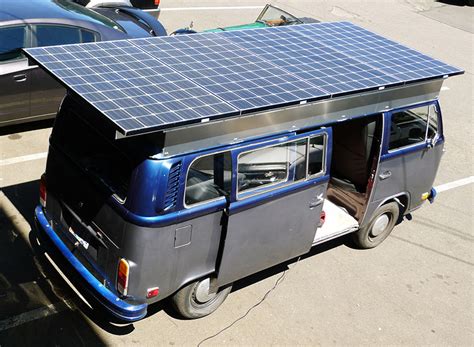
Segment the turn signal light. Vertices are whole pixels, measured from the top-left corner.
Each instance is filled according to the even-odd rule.
[[[128,262],[124,259],[122,258],[119,263],[118,265],[117,282],[117,290],[123,295],[127,295],[128,290],[129,272],[130,268]]]
[[[40,194],[40,204],[44,207],[46,207],[47,189],[46,186],[46,177],[44,173],[41,177],[40,182],[39,192]]]
[[[160,4],[160,0],[154,0],[154,2],[155,6],[159,6]]]
[[[149,288],[147,291],[147,293],[146,298],[148,299],[158,296],[159,292],[159,288],[157,287],[153,287],[155,288]]]

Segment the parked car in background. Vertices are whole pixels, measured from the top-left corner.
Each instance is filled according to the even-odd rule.
[[[91,10],[67,0],[29,0],[28,6],[17,0],[1,0],[0,25],[0,126],[50,118],[54,117],[65,92],[61,86],[41,69],[36,66],[29,66],[28,61],[22,52],[22,48],[47,46],[100,41],[166,35],[164,27],[155,19],[148,14],[134,8],[120,7],[116,9],[108,8],[100,8]]]
[[[250,23],[232,26],[222,27],[205,30],[205,32],[215,32],[239,30],[260,28],[278,26],[296,25],[308,23],[318,23],[319,21],[313,18],[305,17],[299,18],[281,9],[269,4],[267,4],[253,23]],[[191,27],[175,30],[171,35],[176,34],[186,34],[197,33]]]
[[[267,4],[261,12],[255,21],[256,22],[241,25],[205,30],[208,32],[213,32],[226,31],[248,29],[257,28],[278,26],[297,25],[307,23],[316,23],[320,21],[312,18],[305,17],[303,18],[299,18],[281,9],[269,4]]]
[[[69,0],[89,8],[108,7],[134,7],[138,9],[145,10],[152,15],[157,19],[158,19],[160,12],[160,0]]]

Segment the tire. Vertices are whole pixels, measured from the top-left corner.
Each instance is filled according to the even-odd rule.
[[[200,285],[205,285],[209,283],[209,279],[208,278],[201,281],[194,282],[184,287],[174,294],[171,300],[173,306],[177,313],[183,317],[189,319],[194,319],[206,316],[217,310],[227,297],[232,288],[231,284],[223,288],[220,288],[217,293],[213,297],[206,301],[199,301],[197,298],[196,291]]]
[[[368,249],[376,247],[381,243],[389,236],[397,222],[399,217],[400,211],[398,204],[395,202],[390,202],[380,207],[375,211],[368,224],[353,234],[353,240],[357,247],[364,249]]]

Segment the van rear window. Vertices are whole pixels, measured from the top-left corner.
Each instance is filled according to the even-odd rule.
[[[56,120],[52,136],[51,141],[89,176],[107,188],[122,201],[126,198],[131,177],[133,171],[139,163],[138,158],[135,158],[126,151],[127,144],[125,139],[114,142],[108,140],[101,135],[71,110],[67,114],[63,113]]]

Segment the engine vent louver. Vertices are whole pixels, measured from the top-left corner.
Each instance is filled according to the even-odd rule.
[[[177,197],[179,188],[179,183],[181,168],[181,162],[177,162],[172,165],[169,172],[167,188],[164,200],[164,210],[168,210],[176,206]]]

